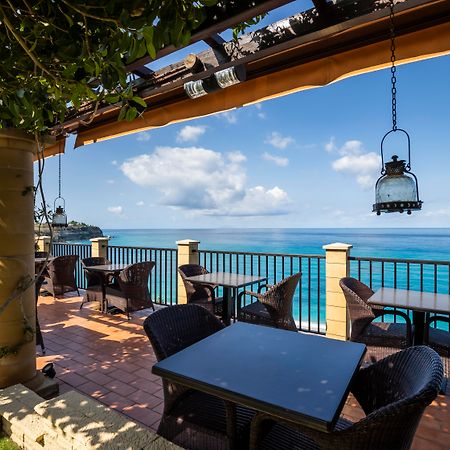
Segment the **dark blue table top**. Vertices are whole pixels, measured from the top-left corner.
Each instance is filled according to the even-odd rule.
[[[331,431],[341,412],[349,391],[351,380],[359,368],[366,349],[363,344],[335,340],[316,335],[287,331],[244,323],[236,323],[166,359],[152,366],[154,373],[170,380],[273,415],[324,431]]]

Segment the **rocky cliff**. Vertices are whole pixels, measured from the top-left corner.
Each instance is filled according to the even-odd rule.
[[[53,228],[53,242],[63,242],[74,241],[87,240],[92,238],[99,237],[103,236],[103,232],[99,227],[73,221],[69,223],[67,228]],[[41,236],[44,235],[49,235],[49,231],[47,225],[41,225],[40,232],[38,230],[39,226],[35,225],[35,233],[39,233]]]

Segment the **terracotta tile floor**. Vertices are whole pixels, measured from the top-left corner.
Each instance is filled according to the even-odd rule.
[[[161,379],[151,373],[151,368],[156,360],[148,340],[142,328],[143,318],[136,317],[129,321],[123,316],[103,315],[88,308],[79,309],[80,297],[67,296],[54,302],[53,297],[40,297],[38,309],[41,326],[47,351],[46,356],[38,357],[38,369],[51,360],[54,364],[60,384],[60,391],[76,390],[91,396],[148,427],[156,432],[163,406],[163,396]],[[442,395],[427,408],[419,427],[413,445],[413,450],[442,450],[450,448],[450,389],[447,389],[447,396]],[[354,421],[363,416],[362,412],[354,399],[349,398],[344,409],[344,415]]]

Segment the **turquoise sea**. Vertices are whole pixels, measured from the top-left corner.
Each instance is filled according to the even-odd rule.
[[[175,248],[177,240],[189,238],[199,240],[201,249],[216,250],[281,253],[310,254],[323,254],[322,246],[329,243],[338,242],[353,244],[352,255],[357,256],[367,256],[391,258],[406,258],[440,260],[450,261],[450,229],[316,229],[290,229],[286,228],[266,229],[262,228],[254,229],[235,228],[233,229],[105,229],[103,234],[111,236],[110,245],[148,247],[160,247]]]
[[[111,236],[109,245],[119,247],[176,248],[176,241],[184,239],[200,240],[199,250],[219,250],[226,253],[226,257],[200,253],[200,263],[212,271],[227,271],[265,275],[273,283],[292,273],[302,272],[301,283],[294,297],[294,316],[304,329],[314,331],[324,331],[325,321],[325,259],[312,258],[268,257],[262,259],[246,257],[242,254],[229,256],[228,252],[249,252],[324,256],[323,245],[336,242],[352,244],[351,256],[364,258],[363,262],[352,261],[350,267],[351,275],[360,279],[374,289],[383,286],[450,293],[450,229],[262,229],[235,228],[231,229],[105,229],[103,234]],[[139,251],[128,250],[124,253],[128,263],[144,258],[156,260],[155,275],[150,283],[153,297],[162,303],[173,304],[177,278],[173,275],[175,264],[170,252],[152,252],[143,254]],[[396,263],[364,260],[367,258],[386,258],[440,261],[438,265],[422,263]],[[115,259],[111,252],[111,260]]]

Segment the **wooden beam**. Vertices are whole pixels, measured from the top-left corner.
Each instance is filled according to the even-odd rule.
[[[284,5],[292,2],[295,0],[255,0],[252,7],[241,11],[233,16],[225,17],[218,22],[208,21],[208,20],[192,33],[192,36],[189,44],[204,40],[213,35],[224,31],[250,19]],[[127,70],[131,72],[136,68],[143,66],[151,62],[153,60],[147,55],[146,55],[127,66]],[[179,49],[173,46],[168,46],[157,52],[156,60]]]
[[[154,75],[154,71],[145,66],[143,66],[135,69],[131,72],[137,75],[141,78],[147,80],[151,79]]]
[[[218,34],[214,34],[204,39],[204,42],[208,44],[214,52],[216,52],[225,60],[230,60],[230,56],[229,55],[226,51],[224,47],[226,43],[226,41]]]

